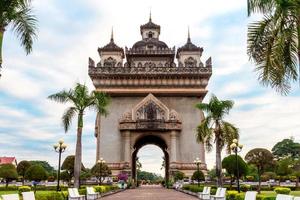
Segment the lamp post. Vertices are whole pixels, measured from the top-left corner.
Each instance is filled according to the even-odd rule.
[[[238,153],[242,150],[243,146],[243,145],[239,143],[237,139],[234,139],[232,145],[231,143],[230,148],[235,154],[236,158],[236,162],[237,176],[236,175],[237,181],[237,187],[239,194],[240,192],[239,176],[239,170],[238,157]]]
[[[200,172],[199,165],[201,164],[201,160],[197,157],[194,161],[194,162],[197,166],[197,171],[198,175],[197,178],[198,184],[198,188],[200,185],[200,179],[199,175],[200,177]]]
[[[96,162],[99,164],[99,178],[100,176],[99,181],[100,186],[102,182],[101,183],[102,173],[102,164],[106,162],[103,158],[99,158],[101,159]]]
[[[60,169],[61,165],[60,167],[61,163],[61,154],[66,150],[67,146],[62,139],[58,141],[58,143],[53,145],[54,150],[58,153],[59,153],[59,161],[58,165],[57,180],[57,189],[55,190],[60,191]]]

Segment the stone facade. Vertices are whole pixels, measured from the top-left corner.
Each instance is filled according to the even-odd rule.
[[[163,42],[159,40],[160,26],[153,23],[151,17],[148,22],[140,27],[142,40],[135,43],[132,48],[125,48],[125,52],[114,43],[113,34],[109,44],[99,49],[100,61],[97,65],[90,57],[89,62],[89,74],[97,91],[107,92],[112,98],[109,108],[109,115],[105,117],[96,116],[95,135],[97,139],[97,159],[103,157],[107,162],[115,175],[122,171],[131,172],[134,178],[135,170],[135,160],[138,150],[143,146],[149,144],[155,144],[163,150],[166,158],[166,177],[174,171],[181,170],[189,176],[197,168],[193,161],[197,156],[202,160],[201,169],[206,170],[204,145],[196,142],[196,128],[203,118],[203,113],[195,108],[195,104],[202,101],[207,92],[206,87],[212,72],[211,57],[203,64],[201,60],[203,49],[194,45],[189,36],[186,44],[178,49],[170,48]],[[174,62],[175,54],[178,61],[178,65]],[[122,62],[125,54],[126,61]]]

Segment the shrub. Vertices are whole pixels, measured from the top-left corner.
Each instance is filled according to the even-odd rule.
[[[244,200],[245,198],[245,193],[238,193],[236,196],[236,200]]]
[[[291,190],[290,188],[278,187],[273,190],[278,194],[288,194],[292,191]]]
[[[276,197],[267,196],[262,199],[264,200],[276,200]]]
[[[227,191],[226,198],[226,200],[236,200],[236,195],[239,193],[236,191]]]
[[[8,186],[7,188],[3,186],[0,186],[0,191],[17,191],[18,189],[18,187],[16,186]]]
[[[244,184],[240,186],[241,191],[246,192],[250,190],[251,190],[251,185],[248,185]]]
[[[52,191],[54,192],[41,193],[37,193],[35,194],[36,200],[64,200],[65,198],[65,196],[63,192],[58,192]]]
[[[18,189],[19,194],[21,195],[22,192],[27,192],[31,191],[31,187],[27,186],[20,186]]]
[[[255,180],[254,176],[246,176],[246,180],[249,181],[254,181]]]

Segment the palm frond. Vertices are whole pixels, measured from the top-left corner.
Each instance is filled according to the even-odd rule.
[[[71,124],[72,120],[75,115],[77,111],[78,110],[74,107],[70,107],[66,109],[62,117],[62,122],[64,129],[65,133],[66,132],[68,131]]]
[[[211,118],[205,118],[197,128],[196,140],[200,143],[200,142],[205,143],[207,150],[210,151],[212,146],[213,131],[212,130],[210,127]]]
[[[247,0],[247,4],[248,16],[249,16],[253,13],[257,13],[257,12],[265,14],[269,13],[273,11],[276,5],[276,1],[274,0]]]
[[[64,90],[63,91],[53,94],[49,96],[48,95],[48,99],[53,100],[60,103],[65,103],[69,101],[70,100],[71,92],[71,91],[68,92]]]
[[[102,115],[107,116],[108,114],[107,106],[109,105],[110,101],[110,97],[106,94],[102,92],[94,91],[93,91],[91,95],[90,95],[92,99],[91,104],[88,106],[91,108],[95,110],[96,110],[97,113],[101,113],[99,114]]]
[[[232,124],[228,122],[224,121],[223,121],[221,125],[221,129],[223,140],[223,146],[227,145],[226,146],[227,152],[230,152],[230,144],[232,144],[233,139],[239,139],[239,129]]]
[[[12,26],[14,31],[15,31],[21,42],[21,44],[25,49],[26,53],[28,54],[32,51],[32,47],[34,39],[38,36],[36,35],[37,27],[37,21],[36,17],[32,14],[32,10],[29,5],[27,6],[22,6],[20,10],[19,10],[15,13],[12,19]],[[25,0],[21,2],[25,3]]]

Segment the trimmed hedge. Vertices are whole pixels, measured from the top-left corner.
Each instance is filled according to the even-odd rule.
[[[18,189],[19,194],[21,195],[22,192],[27,192],[31,191],[31,187],[27,186],[20,186]]]
[[[17,191],[18,190],[18,186],[8,186],[7,188],[4,186],[0,186],[0,191]]]
[[[291,191],[291,189],[290,188],[282,187],[278,187],[273,190],[278,194],[287,194],[288,195]]]
[[[238,191],[227,191],[226,196],[226,200],[236,200],[236,196],[238,193]]]
[[[41,193],[36,193],[35,197],[36,199],[37,200],[65,200],[66,198],[65,194],[62,192],[56,192],[52,191],[54,192],[43,193],[39,194]]]
[[[187,184],[189,185],[183,185],[183,189],[186,190],[187,190],[197,193],[198,192],[202,192],[203,190],[203,186],[199,186],[199,187],[196,185],[191,185]]]

